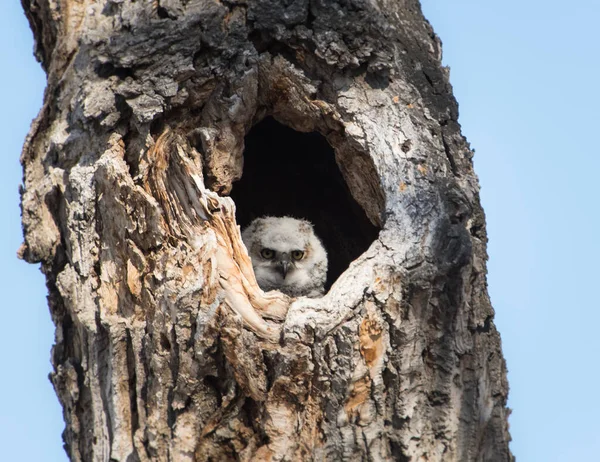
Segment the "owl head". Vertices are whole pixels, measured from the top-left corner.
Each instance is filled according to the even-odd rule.
[[[248,250],[259,286],[264,290],[278,290],[292,296],[317,296],[323,293],[327,270],[327,254],[321,242],[314,232],[312,224],[308,221],[287,217],[277,217],[265,216],[254,220],[242,233],[243,240]]]

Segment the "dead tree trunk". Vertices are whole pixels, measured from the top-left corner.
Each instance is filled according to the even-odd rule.
[[[24,236],[21,257],[41,264],[47,279],[50,309],[56,328],[52,380],[64,410],[66,450],[73,461],[300,460],[510,461],[506,370],[486,288],[486,232],[470,150],[457,124],[457,106],[440,59],[440,44],[415,0],[385,1],[252,0],[235,2],[205,0],[22,0],[36,38],[36,53],[49,76],[44,105],[29,134],[21,157],[25,173],[22,200]],[[332,263],[327,295],[320,299],[291,299],[277,292],[264,293],[258,288],[237,226],[265,212],[308,217],[323,236]]]

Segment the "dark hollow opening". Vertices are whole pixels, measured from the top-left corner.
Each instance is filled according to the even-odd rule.
[[[329,267],[326,286],[327,291],[353,260],[362,254],[378,236],[379,228],[372,224],[359,204],[354,200],[336,163],[333,149],[319,132],[301,133],[281,124],[269,117],[252,128],[245,140],[243,177],[233,185],[231,196],[236,204],[238,224],[243,228],[256,218],[266,215],[303,218],[313,222],[316,233],[322,241],[328,253]]]

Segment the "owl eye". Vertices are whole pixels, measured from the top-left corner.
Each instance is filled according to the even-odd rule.
[[[267,259],[271,259],[274,257],[275,253],[272,249],[264,248],[263,248],[260,253],[263,258]]]
[[[291,254],[292,258],[297,261],[302,259],[304,256],[304,252],[299,250],[295,250],[291,252]]]

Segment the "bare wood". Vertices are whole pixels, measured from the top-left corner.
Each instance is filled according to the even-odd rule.
[[[36,38],[36,54],[49,75],[44,105],[30,132],[23,151],[24,183],[22,194],[24,242],[19,255],[31,262],[41,262],[47,281],[51,313],[56,326],[52,380],[64,411],[66,449],[71,460],[351,460],[510,461],[506,369],[485,283],[486,235],[470,147],[462,136],[446,70],[440,66],[440,44],[415,2],[217,2],[208,0],[133,2],[110,0],[22,0]],[[319,131],[335,150],[336,160],[350,193],[381,233],[338,279],[324,298],[292,300],[278,292],[264,293],[258,287],[235,220],[233,201],[226,196],[243,171],[244,135],[267,114],[300,132]]]
[[[276,326],[269,326],[258,313],[257,310],[265,317],[282,321],[285,317],[289,304],[289,299],[286,295],[276,292],[264,293],[259,287],[255,278],[250,259],[242,242],[239,230],[235,222],[234,205],[230,199],[221,197],[204,187],[201,166],[188,158],[186,151],[191,152],[192,148],[182,139],[167,129],[158,139],[156,145],[148,151],[148,160],[151,165],[148,176],[144,181],[145,190],[154,195],[164,211],[170,234],[176,239],[184,239],[196,246],[209,263],[212,269],[218,271],[218,283],[224,291],[224,303],[242,317],[248,327],[259,336],[275,341],[279,341],[280,331]],[[192,158],[198,159],[199,155],[195,153]]]

